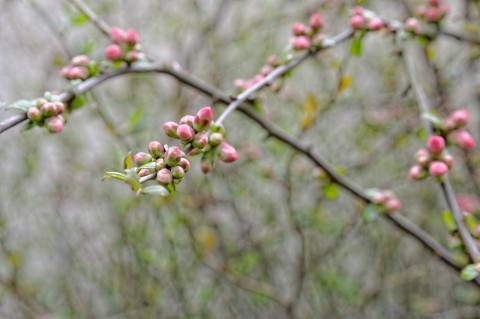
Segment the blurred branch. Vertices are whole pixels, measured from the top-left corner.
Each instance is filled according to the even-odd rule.
[[[99,18],[97,14],[86,4],[81,0],[70,0],[71,3],[89,19],[102,33],[108,37],[110,36],[110,30],[111,28],[106,22]]]

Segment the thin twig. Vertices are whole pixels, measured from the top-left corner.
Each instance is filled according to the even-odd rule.
[[[86,4],[81,0],[70,0],[71,3],[89,19],[100,31],[108,37],[109,37],[111,28],[106,22],[99,18],[97,14]]]

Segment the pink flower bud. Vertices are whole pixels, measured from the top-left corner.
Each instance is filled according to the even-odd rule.
[[[135,164],[139,167],[153,161],[153,159],[151,155],[147,153],[143,152],[139,152],[135,154],[133,159],[134,159]]]
[[[355,15],[350,18],[350,24],[351,28],[355,30],[363,28],[365,23],[364,17],[361,15]]]
[[[163,125],[163,128],[166,135],[173,138],[178,138],[177,134],[177,130],[179,125],[177,123],[170,121],[169,122],[165,122]]]
[[[180,119],[179,124],[185,124],[191,127],[193,127],[193,125],[195,117],[192,115],[185,115]]]
[[[53,102],[53,103],[55,107],[56,112],[55,116],[56,115],[62,114],[65,110],[65,104],[63,102],[59,101],[57,101]]]
[[[193,127],[197,132],[203,131],[205,128],[209,127],[211,122],[213,118],[213,115],[212,110],[210,106],[206,106],[208,107],[204,107],[199,110],[194,118]]]
[[[121,45],[126,43],[126,32],[121,29],[117,27],[112,27],[110,31],[110,37],[111,41],[115,44]]]
[[[138,36],[137,32],[133,29],[129,29],[125,34],[125,42],[128,44],[133,46],[134,45],[138,42]]]
[[[309,38],[305,36],[298,36],[296,37],[291,39],[291,44],[295,50],[299,51],[302,50],[306,50],[310,48],[311,46],[311,42]]]
[[[183,157],[183,153],[178,147],[174,146],[172,146],[165,152],[164,156],[164,160],[167,165],[171,167],[175,166],[179,164],[182,157]]]
[[[410,179],[417,180],[423,179],[427,175],[427,171],[421,166],[419,165],[415,165],[411,167],[408,174]]]
[[[424,166],[427,165],[430,160],[430,156],[429,152],[425,149],[419,149],[415,154],[415,158],[417,163],[420,165]]]
[[[158,171],[164,168],[166,168],[166,164],[164,160],[165,159],[160,158],[156,160],[155,165],[155,170]]]
[[[233,84],[235,88],[236,89],[240,91],[243,91],[244,90],[245,80],[241,79],[235,79],[233,83]]]
[[[213,170],[214,164],[214,159],[209,152],[205,152],[207,153],[204,153],[201,159],[200,166],[202,173],[206,174]]]
[[[263,76],[267,76],[274,68],[270,65],[264,65],[260,70],[260,74]]]
[[[171,173],[174,179],[182,179],[185,175],[185,173],[182,167],[180,166],[175,166],[171,168]]]
[[[57,110],[54,103],[50,102],[47,102],[40,107],[40,111],[41,111],[44,118],[49,117],[57,115]]]
[[[125,58],[126,61],[132,63],[138,61],[139,57],[139,53],[136,51],[130,51],[126,53]]]
[[[149,151],[153,158],[158,159],[158,158],[162,158],[165,151],[163,146],[160,142],[156,141],[150,141],[148,145],[148,147]]]
[[[388,213],[394,212],[400,210],[401,206],[401,202],[396,198],[393,197],[388,199],[384,202],[384,206]]]
[[[200,132],[196,134],[192,142],[193,147],[197,149],[202,149],[208,145],[208,142],[209,140],[207,135]]]
[[[170,184],[173,180],[173,177],[169,169],[165,168],[162,169],[157,172],[157,174],[156,179],[158,183],[162,185],[166,185]]]
[[[421,6],[418,6],[415,12],[415,14],[419,17],[424,17],[427,11],[427,7],[423,5],[419,5]]]
[[[220,160],[224,162],[229,163],[236,161],[238,158],[238,154],[233,146],[225,142],[223,142],[218,146],[219,150],[219,154],[218,155]]]
[[[451,132],[448,137],[450,141],[461,148],[466,149],[470,149],[475,147],[475,142],[472,136],[467,131],[463,130],[456,130],[452,132]]]
[[[276,67],[281,65],[282,63],[281,59],[277,56],[275,55],[271,55],[267,57],[267,63],[273,67]]]
[[[309,25],[311,29],[317,31],[323,28],[324,24],[324,20],[320,13],[314,13],[310,16],[309,21]]]
[[[384,27],[384,23],[383,23],[382,19],[378,18],[379,17],[375,17],[371,19],[368,22],[367,26],[369,30],[373,31],[377,31],[383,28]]]
[[[44,105],[44,104],[50,102],[44,98],[40,98],[38,99],[37,99],[36,103],[36,107],[39,108]]]
[[[105,50],[105,58],[111,61],[118,61],[122,59],[124,55],[122,50],[120,46],[116,44],[111,44],[113,45],[109,45]]]
[[[454,165],[455,161],[454,157],[452,155],[448,154],[442,154],[441,159],[446,165],[450,168]]]
[[[69,69],[68,75],[68,79],[73,79],[71,80],[79,79],[84,80],[88,78],[89,73],[87,68],[82,66],[74,66]]]
[[[448,166],[443,162],[438,161],[434,161],[430,163],[429,168],[429,174],[432,176],[441,176],[445,175],[448,171]]]
[[[440,1],[438,0],[428,0],[428,4],[431,6],[437,7],[438,5],[439,7]]]
[[[28,109],[27,114],[28,119],[32,121],[33,122],[39,122],[44,118],[40,109],[36,107],[32,107]]]
[[[442,120],[441,128],[446,132],[449,132],[455,129],[455,124],[452,118],[451,117],[447,117]]]
[[[61,131],[63,129],[64,121],[63,117],[60,115],[56,116],[54,116],[50,117],[45,120],[45,126],[50,133],[57,133]]]
[[[316,47],[321,47],[323,44],[325,40],[325,35],[320,33],[314,36],[312,40],[312,45]]]
[[[209,141],[210,145],[214,147],[218,145],[224,141],[224,138],[222,134],[218,132],[215,132],[210,134]]]
[[[153,173],[153,172],[155,172],[150,169],[140,169],[138,173],[137,172],[137,176],[142,177],[146,176]]]
[[[419,22],[416,18],[410,17],[404,23],[404,29],[409,32],[416,33],[420,32],[419,31]]]
[[[295,36],[299,36],[306,35],[307,33],[307,27],[301,23],[297,22],[295,23],[293,23],[291,27],[292,31],[292,32]]]
[[[431,23],[438,22],[441,18],[441,13],[439,9],[435,7],[429,7],[426,11],[424,17],[426,21]]]
[[[465,126],[468,122],[469,118],[469,114],[468,110],[464,108],[465,109],[460,109],[455,111],[451,113],[449,117],[452,121],[454,125],[455,128],[459,128]]]
[[[64,78],[68,80],[69,78],[70,80],[69,75],[70,69],[72,68],[69,64],[68,66],[64,66],[60,71],[60,75]]]
[[[376,193],[372,195],[371,198],[372,203],[376,204],[380,204],[382,203],[387,199],[385,195],[381,192],[374,192]]]
[[[176,134],[182,141],[189,142],[194,138],[195,134],[195,132],[193,128],[186,124],[182,124],[178,126]]]
[[[183,168],[184,172],[187,173],[189,171],[190,167],[190,163],[186,158],[182,158],[180,161],[179,166]]]
[[[445,141],[443,137],[434,135],[435,136],[430,136],[428,140],[427,141],[427,148],[432,155],[438,155],[442,153],[445,147]]]
[[[84,55],[79,55],[72,58],[71,63],[74,66],[88,66],[88,65],[90,61],[88,56]]]

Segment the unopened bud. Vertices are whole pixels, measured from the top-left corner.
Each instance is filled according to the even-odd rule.
[[[219,147],[219,159],[224,162],[229,163],[236,161],[238,158],[238,154],[233,146],[232,146],[226,142],[222,142],[218,147]]]
[[[454,157],[452,155],[448,154],[443,154],[441,158],[442,161],[450,168],[454,165],[455,161]]]
[[[215,132],[210,134],[209,141],[210,145],[214,147],[218,145],[224,141],[224,138],[222,134],[218,132]]]
[[[125,35],[125,39],[126,43],[132,46],[134,46],[138,41],[138,36],[137,32],[133,29],[130,29],[126,31]]]
[[[448,166],[443,162],[438,161],[434,161],[430,163],[429,168],[429,174],[432,176],[441,176],[445,175],[448,171]]]
[[[155,170],[158,171],[164,168],[166,168],[166,164],[164,160],[165,159],[160,158],[155,161]]]
[[[180,161],[179,166],[183,168],[184,172],[187,173],[189,171],[190,167],[190,163],[186,158],[182,158]]]
[[[176,134],[177,134],[178,138],[179,138],[183,141],[188,142],[192,141],[195,135],[195,132],[193,128],[186,124],[182,124],[178,126]]]
[[[410,179],[417,180],[418,180],[422,179],[427,176],[427,172],[425,168],[420,165],[415,165],[411,167],[408,174]]]
[[[355,30],[360,29],[364,27],[365,21],[364,17],[361,15],[355,15],[350,18],[350,24],[351,28]]]
[[[57,110],[55,106],[52,102],[47,102],[40,107],[43,117],[49,117],[57,115]]]
[[[355,15],[363,15],[363,12],[364,10],[362,6],[354,6],[352,9],[352,14]]]
[[[271,55],[267,57],[267,63],[273,67],[276,67],[281,65],[282,63],[281,59],[276,55]]]
[[[383,28],[384,27],[384,23],[383,23],[382,19],[378,18],[379,17],[375,17],[371,19],[368,22],[367,26],[369,30],[373,31],[377,31]]]
[[[175,166],[179,164],[182,157],[183,157],[183,153],[178,147],[174,146],[172,146],[166,151],[164,155],[164,159],[166,164],[171,167]]]
[[[185,124],[189,126],[193,127],[193,125],[195,117],[192,115],[185,115],[180,119],[179,124]]]
[[[415,154],[415,158],[417,163],[423,166],[424,166],[428,164],[430,160],[430,156],[429,152],[425,149],[419,149]]]
[[[141,166],[153,161],[153,159],[151,155],[147,153],[143,152],[139,152],[134,155],[134,161],[137,166]]]
[[[419,22],[416,18],[410,17],[404,23],[404,30],[412,33],[418,33],[419,31]]]
[[[142,177],[146,176],[153,173],[154,171],[151,169],[140,169],[138,173],[137,172],[137,176]]]
[[[163,146],[160,142],[156,141],[150,141],[148,145],[148,147],[149,151],[153,158],[157,159],[163,157],[163,155],[165,151]]]
[[[455,144],[461,148],[466,149],[470,149],[475,147],[475,142],[472,136],[467,131],[463,130],[456,130],[452,132],[451,132],[448,137],[450,141],[451,141]]]
[[[208,145],[209,140],[207,135],[203,133],[197,133],[194,138],[192,142],[193,147],[197,149],[202,149],[206,146]]]
[[[112,27],[110,31],[110,38],[113,43],[118,45],[123,44],[126,42],[126,32],[121,29],[117,27]]]
[[[42,112],[39,108],[35,107],[32,107],[28,109],[27,114],[28,119],[32,121],[33,122],[40,122],[43,118]]]
[[[130,51],[126,53],[125,58],[126,61],[131,63],[135,62],[139,60],[139,55],[138,51]]]
[[[324,20],[320,13],[314,13],[310,16],[309,21],[309,25],[311,29],[317,31],[323,28],[324,24]]]
[[[163,128],[166,135],[173,138],[178,138],[177,133],[177,129],[179,125],[177,123],[170,121],[169,122],[165,122],[163,125]]]
[[[301,23],[297,22],[295,23],[293,23],[291,27],[292,31],[292,33],[296,36],[298,36],[307,35],[308,31],[307,27]]]
[[[453,122],[455,128],[459,128],[464,126],[468,123],[469,117],[469,113],[467,109],[460,109],[451,113],[449,117]]]
[[[157,172],[157,174],[156,179],[158,183],[162,185],[166,185],[170,184],[173,180],[173,178],[172,174],[169,169],[165,168],[162,169]]]
[[[105,50],[105,58],[111,61],[117,61],[123,59],[124,54],[120,46],[116,44],[111,44],[113,45],[109,45]]]
[[[384,206],[388,213],[394,212],[400,210],[401,206],[401,203],[397,198],[393,197],[388,199],[384,202]]]
[[[50,117],[45,120],[45,126],[50,133],[57,133],[61,131],[63,129],[64,121],[63,117],[60,115],[56,116],[54,116]]]
[[[427,141],[427,148],[432,155],[438,155],[442,153],[445,147],[445,141],[443,137],[434,135],[432,137],[431,135]]]
[[[200,165],[201,171],[205,174],[206,174],[213,170],[214,164],[215,163],[214,158],[211,153],[212,152],[207,152],[205,153],[204,153],[201,159]]]
[[[175,166],[171,168],[171,173],[174,179],[181,179],[185,176],[185,172],[181,166]]]
[[[74,66],[88,66],[89,62],[90,62],[88,56],[84,55],[79,55],[72,58],[71,63]]]
[[[305,36],[298,36],[296,37],[291,39],[291,44],[294,49],[298,51],[305,50],[309,49],[311,46],[311,42],[309,38]]]
[[[213,118],[213,115],[212,110],[210,106],[206,106],[208,107],[204,107],[199,110],[194,118],[193,127],[197,132],[202,132],[205,128],[209,127],[211,122]]]
[[[87,68],[82,66],[75,66],[71,68],[70,69],[68,73],[68,78],[73,80],[78,79],[84,80],[88,78],[89,73]]]

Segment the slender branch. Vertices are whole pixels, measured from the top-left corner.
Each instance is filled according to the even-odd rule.
[[[100,31],[108,37],[109,37],[111,27],[104,21],[98,17],[98,15],[86,4],[81,0],[70,0],[71,3],[89,19]]]

